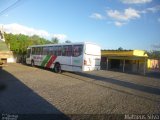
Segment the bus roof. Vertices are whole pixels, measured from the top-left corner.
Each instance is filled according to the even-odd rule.
[[[73,45],[86,44],[91,44],[99,46],[97,44],[89,42],[76,42],[74,43],[67,43],[53,44],[49,44],[37,45],[33,45],[28,47],[28,48],[35,47],[41,47],[48,46],[52,46],[65,45]]]

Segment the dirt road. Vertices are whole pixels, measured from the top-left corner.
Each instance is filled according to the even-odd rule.
[[[38,68],[35,68],[19,64],[9,64],[0,69],[0,83],[5,84],[6,88],[0,91],[0,113],[26,114],[64,114],[64,116],[67,116],[75,114],[150,114],[154,113],[156,114],[160,113],[160,79],[156,78],[141,76],[109,71],[98,71],[83,73],[73,73],[65,72],[61,74],[57,74],[51,71]]]

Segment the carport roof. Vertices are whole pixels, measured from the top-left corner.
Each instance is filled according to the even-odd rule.
[[[116,60],[116,58],[119,59],[123,59],[124,57],[130,59],[134,60],[133,59],[147,58],[148,56],[144,50],[102,50],[101,53],[101,55],[105,57],[105,56],[108,57],[112,57],[113,59],[113,56]]]

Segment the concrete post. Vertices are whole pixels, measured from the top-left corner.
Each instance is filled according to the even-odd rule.
[[[144,58],[144,71],[143,73],[145,76],[146,72],[146,58]]]
[[[125,70],[125,58],[123,61],[123,73]]]
[[[107,65],[106,69],[108,70],[108,56],[107,59]]]

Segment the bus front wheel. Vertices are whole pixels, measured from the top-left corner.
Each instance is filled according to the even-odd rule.
[[[32,68],[34,65],[34,61],[32,59],[31,64]]]
[[[56,73],[61,73],[61,67],[59,63],[56,63],[54,67],[55,74]]]

